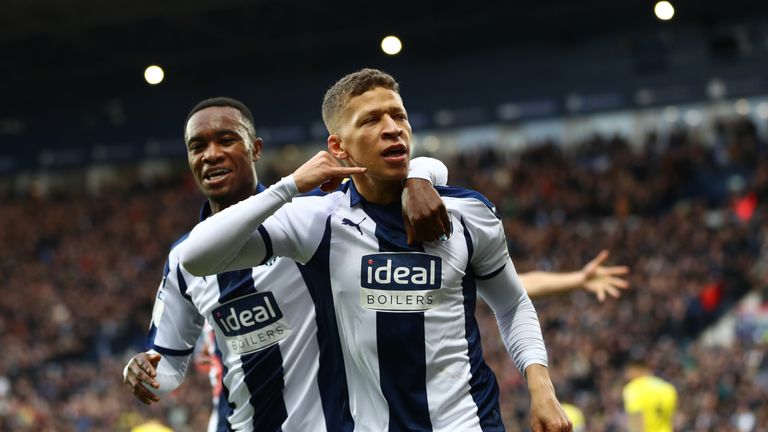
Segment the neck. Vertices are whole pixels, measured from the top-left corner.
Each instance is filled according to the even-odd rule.
[[[223,198],[215,199],[209,196],[208,200],[211,210],[211,214],[215,214],[227,208],[228,207],[246,199],[255,194],[256,194],[257,186],[254,186],[250,194],[244,194],[241,196],[234,198]]]
[[[633,380],[642,377],[647,376],[651,374],[649,370],[630,370],[628,374],[629,380]]]
[[[352,179],[359,194],[367,201],[374,204],[385,205],[400,199],[403,188],[401,180],[380,180],[369,177],[364,174],[353,175]]]
[[[208,200],[211,210],[211,214],[215,214],[226,208],[232,204],[228,202],[226,203],[209,198],[209,200]]]
[[[209,195],[208,199],[212,214],[215,214],[224,209],[230,206],[246,199],[255,194],[256,194],[258,186],[258,178],[254,168],[253,175],[253,181],[248,181],[247,183],[243,183],[240,187],[231,189],[231,193],[239,196],[223,196],[218,199],[210,196]]]

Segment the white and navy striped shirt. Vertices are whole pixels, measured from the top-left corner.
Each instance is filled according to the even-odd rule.
[[[225,210],[196,227],[181,250],[181,259],[195,274],[252,265],[273,254],[290,257],[306,265],[306,283],[316,295],[335,307],[321,313],[332,314],[338,327],[350,397],[350,407],[357,431],[407,430],[476,431],[503,430],[495,378],[483,359],[479,333],[474,315],[477,283],[485,278],[508,277],[509,295],[531,306],[514,271],[502,271],[509,261],[503,229],[491,204],[479,193],[457,188],[437,188],[453,220],[453,233],[447,241],[407,246],[399,201],[385,206],[367,203],[352,186],[324,197],[297,198],[287,205],[282,205],[296,194],[294,182],[289,176],[266,192]],[[546,364],[546,354],[533,307],[522,307],[512,321],[518,343],[512,356],[521,370],[533,363]]]
[[[338,338],[325,338],[324,334],[337,335],[335,324],[332,319],[317,320],[314,301],[317,297],[304,282],[303,272],[307,271],[290,259],[282,258],[268,261],[265,265],[203,277],[194,277],[178,263],[179,248],[186,239],[185,235],[172,247],[165,267],[164,276],[156,300],[147,348],[163,354],[158,370],[160,382],[164,376],[171,376],[172,386],[178,385],[182,380],[205,318],[211,323],[216,334],[217,352],[224,364],[223,387],[218,406],[219,414],[218,431],[353,431],[346,386],[340,354]],[[210,208],[206,202],[202,214],[202,220],[210,214]],[[320,311],[333,308],[323,304],[324,299],[319,297]],[[334,326],[331,330],[321,328],[326,324]]]

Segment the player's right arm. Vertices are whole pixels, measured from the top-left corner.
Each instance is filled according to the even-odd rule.
[[[182,265],[194,275],[202,276],[251,267],[261,264],[275,252],[301,262],[307,259],[298,248],[285,247],[285,250],[273,251],[269,235],[261,226],[267,219],[297,195],[311,190],[319,186],[323,191],[332,191],[337,189],[342,180],[350,175],[365,172],[366,168],[354,167],[342,167],[327,151],[321,151],[300,167],[290,176],[286,177],[263,192],[249,198],[229,207],[210,217],[196,226],[190,234],[188,239],[181,245],[180,258]],[[275,244],[282,246],[283,242],[276,240]]]
[[[135,398],[147,405],[151,405],[154,402],[159,402],[160,398],[146,387],[147,385],[157,390],[160,386],[159,382],[154,379],[157,375],[156,369],[161,358],[160,354],[147,352],[140,352],[131,358],[123,370],[123,382],[130,390]]]

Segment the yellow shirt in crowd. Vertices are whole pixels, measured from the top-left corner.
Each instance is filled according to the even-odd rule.
[[[572,423],[573,427],[573,432],[586,432],[586,428],[585,419],[583,412],[577,407],[571,404],[566,403],[562,403],[561,406]]]
[[[673,385],[662,379],[654,376],[642,376],[631,381],[624,386],[623,393],[624,407],[627,415],[640,414],[643,420],[643,432],[673,432],[673,419],[677,404],[677,392]]]

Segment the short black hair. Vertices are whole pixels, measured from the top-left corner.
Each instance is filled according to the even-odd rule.
[[[248,123],[246,126],[250,128],[249,132],[252,134],[251,139],[255,139],[255,123],[254,118],[251,112],[244,103],[229,97],[212,97],[204,100],[196,104],[189,113],[184,124],[185,131],[190,118],[196,113],[204,109],[211,107],[230,107],[238,110]]]

